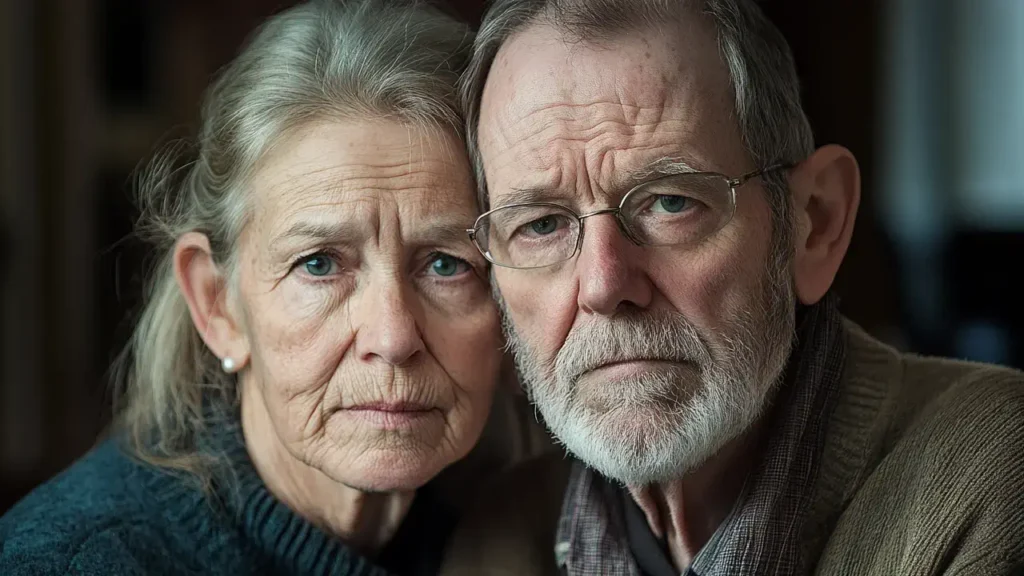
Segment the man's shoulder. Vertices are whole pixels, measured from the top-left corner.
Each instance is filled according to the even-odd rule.
[[[918,473],[929,473],[941,462],[956,464],[935,471],[944,475],[971,461],[982,468],[965,471],[965,476],[981,482],[988,477],[1007,472],[997,466],[1024,466],[1024,372],[1006,367],[947,358],[929,357],[900,352],[871,339],[857,329],[850,333],[850,362],[869,365],[866,369],[855,365],[847,367],[848,380],[865,389],[863,382],[878,378],[874,410],[864,415],[872,422],[864,425],[868,439],[862,479],[873,474],[880,465],[896,466]],[[862,401],[871,395],[863,394],[857,399]],[[843,417],[847,418],[853,413],[847,410]]]
[[[1017,410],[1000,410],[1002,406],[1019,408],[1024,400],[1024,372],[1006,367],[952,359],[906,355],[906,387],[913,389],[934,390],[934,394],[921,414],[937,419],[954,415],[975,414],[991,421],[1002,417],[1020,420],[1024,413]]]
[[[927,430],[931,443],[953,449],[996,442],[1008,447],[1024,439],[1024,373],[1011,368],[947,358],[925,357],[906,353],[903,357],[904,373],[900,394],[894,400],[895,420],[889,432],[891,441],[904,437],[919,429]]]
[[[892,451],[915,462],[915,468],[946,473],[954,472],[981,482],[987,477],[996,477],[1009,471],[1004,466],[1024,468],[1024,373],[1011,368],[945,358],[927,357],[903,354],[903,377],[900,393],[891,398],[894,417],[887,435]],[[973,464],[981,467],[968,469]]]
[[[876,397],[878,408],[865,428],[870,429],[871,447],[844,504],[820,567],[826,572],[849,573],[911,573],[924,565],[941,567],[951,572],[1009,574],[1024,567],[1024,547],[1020,536],[1024,528],[1024,416],[1024,374],[1014,369],[950,359],[925,357],[900,353],[855,333],[851,335],[853,362],[874,356],[876,363],[863,373],[885,374]],[[872,354],[862,354],[866,346]]]
[[[499,476],[481,492],[481,496],[462,518],[449,544],[441,574],[445,576],[467,575],[485,573],[495,575],[529,573],[543,575],[555,570],[554,549],[557,526],[562,506],[562,497],[574,462],[560,451],[536,457],[518,464]]]
[[[948,358],[923,356],[898,351],[874,339],[852,323],[847,323],[849,349],[845,379],[848,386],[860,387],[860,392],[875,387],[856,399],[861,400],[874,393],[878,402],[877,425],[882,454],[886,453],[899,441],[916,429],[938,425],[949,426],[946,436],[953,440],[975,438],[986,433],[988,428],[997,428],[1008,423],[1019,423],[1024,414],[1020,409],[1024,396],[1024,372],[1006,367]]]
[[[900,437],[900,443],[914,448],[903,452],[910,456],[915,453],[921,457],[920,466],[936,473],[955,473],[972,482],[976,492],[984,493],[984,486],[1014,477],[1020,480],[1024,471],[1024,373],[1009,368],[956,360],[907,356],[905,388],[934,389],[934,394],[926,401],[915,403],[921,406]],[[1019,488],[1024,489],[1024,482],[1019,482]]]

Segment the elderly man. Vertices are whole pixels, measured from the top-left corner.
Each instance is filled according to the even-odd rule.
[[[550,430],[574,457],[541,459],[514,471],[464,523],[455,543],[461,560],[447,564],[447,574],[694,575],[797,574],[1017,574],[1024,569],[1024,376],[1008,369],[905,355],[885,346],[839,315],[829,290],[852,236],[860,193],[859,167],[849,151],[834,145],[815,149],[786,41],[750,0],[498,0],[485,17],[465,85],[469,134],[485,210],[470,234],[490,262],[522,382]]]

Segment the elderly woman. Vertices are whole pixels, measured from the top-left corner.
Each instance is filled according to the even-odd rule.
[[[159,260],[148,301],[133,338],[116,433],[74,466],[27,497],[0,521],[0,574],[434,574],[453,519],[434,477],[472,450],[488,418],[502,363],[499,316],[488,289],[486,263],[463,234],[475,215],[472,178],[461,140],[454,88],[471,39],[466,27],[420,3],[333,1],[302,5],[271,18],[208,92],[196,159],[185,164],[166,158],[155,163],[140,186],[145,229],[156,240]]]

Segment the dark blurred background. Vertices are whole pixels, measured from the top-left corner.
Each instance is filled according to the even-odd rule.
[[[255,24],[291,3],[283,0],[9,0],[0,4],[0,271],[3,301],[0,310],[0,513],[37,484],[62,469],[90,447],[110,416],[106,368],[129,334],[132,315],[138,308],[145,248],[128,239],[134,217],[129,198],[132,172],[160,141],[195,133],[200,95],[217,69],[231,59]],[[1024,129],[1024,3],[1019,0],[770,0],[762,3],[792,44],[803,84],[805,103],[819,143],[841,143],[859,158],[864,178],[863,200],[853,243],[836,285],[844,312],[878,337],[905,350],[1024,366]],[[483,10],[478,0],[452,0],[450,4],[469,19],[477,20]]]

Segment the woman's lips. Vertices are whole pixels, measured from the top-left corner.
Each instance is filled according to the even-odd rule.
[[[350,406],[342,411],[373,426],[385,429],[396,429],[414,426],[420,424],[438,414],[437,408],[418,403],[404,402],[372,402]]]
[[[397,402],[377,401],[358,404],[345,408],[348,410],[362,410],[399,413],[406,412],[425,412],[434,408],[428,405],[412,402]]]

